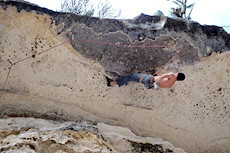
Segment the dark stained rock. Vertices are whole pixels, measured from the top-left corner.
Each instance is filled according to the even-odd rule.
[[[152,153],[171,153],[174,151],[169,149],[168,148],[166,149],[164,149],[162,145],[155,144],[155,145],[148,143],[139,143],[131,141],[130,142],[133,148],[132,152],[135,153],[151,152]]]
[[[180,48],[180,51],[175,60],[170,66],[175,68],[181,65],[188,64],[192,64],[200,60],[200,56],[205,57],[211,55],[212,52],[217,51],[223,52],[230,50],[230,36],[222,27],[202,25],[196,22],[157,16],[151,16],[143,14],[133,19],[122,20],[108,19],[102,19],[93,17],[79,16],[69,13],[54,12],[45,8],[41,8],[37,6],[13,1],[5,2],[0,1],[0,5],[4,10],[9,6],[15,6],[19,13],[22,9],[28,12],[35,11],[39,14],[48,14],[54,23],[57,25],[64,23],[64,28],[56,34],[60,34],[64,33],[70,40],[74,35],[74,40],[71,41],[72,46],[83,56],[100,62],[107,72],[116,76],[122,76],[130,73],[139,72],[145,72],[154,73],[157,67],[163,67],[173,56]],[[166,46],[164,47],[139,47],[141,46]],[[178,47],[170,47],[175,45]]]

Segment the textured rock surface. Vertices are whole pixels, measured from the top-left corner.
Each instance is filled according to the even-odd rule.
[[[174,152],[179,153],[185,153],[183,150],[176,148],[171,144],[167,142],[160,139],[144,138],[138,137],[129,130],[125,128],[106,125],[101,123],[97,125],[90,125],[86,123],[66,122],[61,123],[57,122],[40,119],[28,118],[11,118],[7,119],[0,119],[0,152],[26,152],[35,153],[33,152],[41,153],[45,152],[60,153],[84,153],[88,152],[93,153],[110,153],[108,152],[119,153],[117,152],[126,153],[150,152],[165,153]]]
[[[55,12],[42,8],[21,3],[0,1],[0,77],[0,85],[2,89],[10,67],[9,59],[13,64],[5,90],[0,100],[0,115],[15,117],[19,116],[34,117],[57,120],[86,120],[96,123],[101,122],[114,125],[121,125],[130,129],[137,135],[147,137],[159,137],[167,140],[175,146],[190,152],[228,152],[230,148],[230,95],[230,52],[229,35],[221,28],[214,26],[202,26],[197,23],[161,17],[154,17],[142,15],[132,20],[113,20],[93,18]],[[170,71],[176,72],[183,71],[187,77],[184,82],[176,83],[174,87],[158,91],[148,90],[141,84],[130,83],[129,86],[108,88],[106,85],[105,74],[115,78],[133,72],[143,72],[152,73],[159,70],[177,51],[178,47],[142,48],[133,47],[131,46],[149,46],[161,45],[168,46],[177,45],[183,49],[162,73]],[[131,47],[112,46],[108,44],[100,44],[90,41],[126,45]],[[74,36],[74,40],[70,39]]]

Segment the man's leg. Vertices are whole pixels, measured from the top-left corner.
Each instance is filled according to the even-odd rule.
[[[111,85],[115,84],[114,85],[118,84],[119,88],[120,87],[126,84],[127,84],[131,81],[135,82],[139,82],[140,77],[144,74],[140,73],[136,73],[134,74],[128,75],[120,78],[115,81],[116,82],[111,82]]]

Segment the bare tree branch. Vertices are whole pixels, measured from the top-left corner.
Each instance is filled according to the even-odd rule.
[[[114,9],[108,0],[101,0],[97,6],[98,7],[96,7],[91,4],[90,5],[90,0],[64,0],[64,1],[61,5],[61,10],[64,12],[70,12],[75,14],[80,15],[94,16],[102,18],[116,18],[120,16],[121,12],[121,10],[118,10]]]

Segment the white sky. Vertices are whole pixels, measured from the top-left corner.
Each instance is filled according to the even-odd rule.
[[[229,33],[230,33],[230,9],[229,0],[220,0],[216,1],[212,0],[188,0],[187,5],[191,4],[195,2],[196,3],[192,12],[191,16],[193,20],[200,23],[201,24],[213,25],[222,26],[229,26],[229,27],[225,27],[225,30]],[[172,7],[176,7],[177,6],[173,3],[165,0],[109,0],[113,7],[113,8],[120,9],[122,10],[120,18],[125,19],[131,19],[137,16],[142,13],[148,14],[149,15],[153,15],[157,10],[161,10],[167,17],[169,13],[169,12]],[[47,8],[55,11],[60,10],[61,2],[62,0],[26,0],[28,1],[36,4],[42,7],[46,7]],[[95,3],[100,0],[90,0]]]

